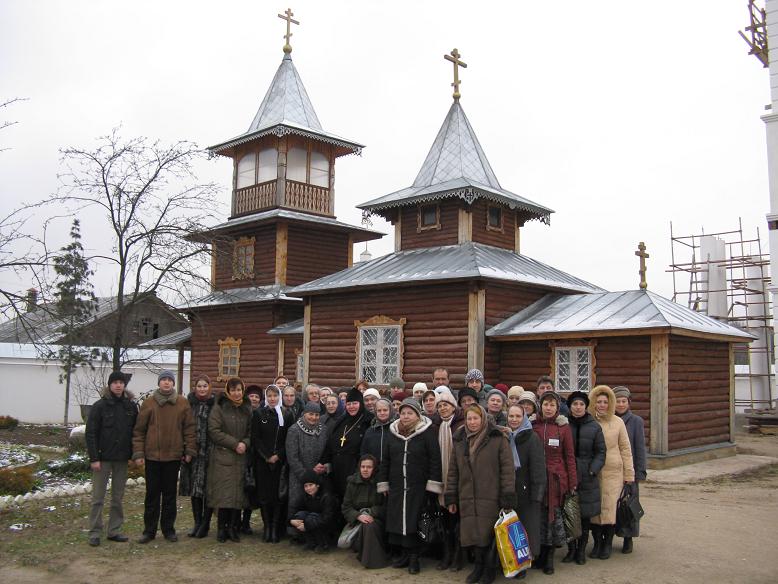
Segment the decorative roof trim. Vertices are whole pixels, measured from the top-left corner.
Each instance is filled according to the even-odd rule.
[[[243,135],[218,145],[208,148],[210,158],[217,155],[228,149],[271,134],[280,137],[291,134],[317,140],[350,150],[349,154],[361,155],[364,146],[360,144],[350,142],[312,131],[308,131],[290,126],[282,123],[248,134]]]

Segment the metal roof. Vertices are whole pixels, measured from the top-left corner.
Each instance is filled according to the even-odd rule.
[[[267,331],[267,334],[274,335],[294,335],[298,334],[302,335],[304,332],[304,319],[301,318],[296,320],[281,324]]]
[[[251,124],[245,133],[208,149],[216,153],[271,133],[280,137],[288,133],[297,134],[335,144],[353,153],[360,153],[365,146],[324,131],[301,79],[292,61],[290,54],[285,54]]]
[[[524,337],[554,336],[563,333],[594,333],[619,330],[667,329],[671,332],[687,331],[749,341],[755,338],[748,333],[671,301],[647,290],[565,295],[550,294],[486,331],[487,337]]]
[[[139,348],[176,348],[181,345],[190,341],[192,334],[192,327],[187,327],[187,328],[145,342],[139,345]]]
[[[304,296],[329,290],[359,288],[366,286],[411,284],[415,282],[480,278],[530,284],[545,288],[581,292],[602,292],[601,288],[550,266],[511,251],[483,244],[470,242],[464,244],[417,249],[397,252],[366,262],[362,262],[344,270],[298,286],[289,290],[289,294]]]
[[[502,188],[459,102],[454,101],[412,186],[369,201],[357,206],[368,211],[377,211],[410,203],[458,196],[469,204],[479,198],[484,198],[506,204],[512,209],[520,209],[527,212],[534,218],[549,224],[552,210]]]
[[[246,225],[269,221],[275,219],[283,219],[293,222],[312,223],[339,231],[346,231],[352,234],[355,242],[369,241],[383,237],[384,233],[362,227],[340,222],[333,218],[285,209],[277,208],[231,219],[209,229],[204,233],[213,234],[221,232],[227,232]]]
[[[192,301],[186,305],[179,308],[180,310],[206,308],[229,305],[233,305],[274,301],[284,301],[301,302],[299,298],[287,296],[288,286],[269,285],[267,286],[256,286],[223,290],[216,290],[205,296]]]

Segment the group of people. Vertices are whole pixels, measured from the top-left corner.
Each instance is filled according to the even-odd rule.
[[[128,460],[145,465],[146,487],[143,544],[155,539],[159,528],[166,540],[175,542],[176,494],[190,497],[194,522],[189,537],[206,538],[216,510],[218,541],[240,541],[241,535],[252,534],[252,511],[260,510],[264,542],[277,543],[284,537],[320,553],[335,545],[354,550],[363,567],[378,568],[389,564],[419,574],[421,554],[438,557],[437,569],[459,571],[470,560],[474,565],[465,582],[491,584],[499,566],[493,529],[501,511],[515,510],[526,530],[534,567],[553,575],[555,548],[568,546],[563,562],[585,563],[590,533],[594,542],[588,557],[608,559],[615,534],[623,537],[622,553],[630,553],[639,525],[616,525],[616,505],[623,492],[638,496],[638,482],[647,478],[643,419],[630,411],[631,396],[628,387],[595,386],[589,393],[574,391],[563,400],[550,377],[540,377],[534,393],[519,386],[487,385],[481,370],[469,370],[462,389],[451,390],[447,371],[441,367],[433,372],[432,387],[417,382],[409,393],[401,379],[392,380],[389,389],[379,390],[360,380],[354,387],[332,388],[309,384],[299,393],[284,376],[263,388],[234,377],[216,388],[205,374],[193,377],[194,388],[185,398],[175,391],[175,376],[167,370],[159,374],[158,388],[137,407],[121,372],[112,373],[105,396],[92,408],[87,425],[87,442],[94,482],[89,544],[98,546],[103,531],[102,510],[109,475],[113,483],[107,540],[124,541],[121,504]],[[583,534],[575,538],[565,530],[563,508],[571,495],[577,495]],[[434,522],[436,535],[431,543],[429,528]]]

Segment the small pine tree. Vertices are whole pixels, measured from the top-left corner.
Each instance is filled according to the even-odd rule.
[[[61,324],[57,331],[61,337],[59,349],[56,355],[61,364],[62,371],[59,376],[59,382],[65,384],[65,399],[64,424],[68,425],[68,413],[70,402],[71,379],[74,372],[80,366],[91,366],[92,351],[83,345],[83,327],[91,318],[97,307],[97,302],[89,279],[93,274],[86,259],[81,241],[80,224],[79,219],[74,219],[70,232],[71,242],[61,249],[61,253],[54,258],[54,268],[57,278],[55,297],[56,301],[56,316]]]

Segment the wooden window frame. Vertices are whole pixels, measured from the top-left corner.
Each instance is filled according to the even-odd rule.
[[[504,210],[501,206],[495,205],[487,204],[486,217],[486,227],[487,231],[496,231],[504,234]],[[492,209],[497,209],[500,213],[500,223],[499,227],[491,225],[490,220],[490,216]]]
[[[424,231],[435,230],[441,230],[440,207],[439,203],[428,203],[426,204],[422,203],[417,206],[417,233],[420,233]],[[422,221],[423,217],[423,209],[435,206],[436,223],[434,224],[425,226]]]
[[[355,361],[355,379],[361,379],[365,378],[362,371],[362,333],[363,329],[388,329],[392,328],[398,330],[397,356],[397,371],[396,376],[401,378],[404,365],[404,326],[406,323],[406,319],[402,318],[395,320],[383,315],[377,315],[365,321],[354,320],[354,324],[356,328]],[[382,360],[378,361],[378,352],[377,350],[376,371],[376,379],[370,383],[376,387],[388,387],[391,379],[382,380],[381,367],[385,365]]]
[[[255,247],[256,239],[253,235],[252,237],[241,237],[234,242],[233,249],[233,259],[232,280],[239,280],[252,279],[255,275],[254,271],[255,259]],[[251,251],[246,256],[248,264],[250,260],[250,269],[242,270],[239,261],[239,250],[244,248]]]
[[[295,380],[297,384],[302,384],[303,380],[304,370],[304,352],[300,349],[295,349],[294,353],[295,353],[296,364],[295,371]]]
[[[218,340],[219,348],[218,374],[217,379],[219,381],[226,381],[231,377],[235,377],[239,376],[240,366],[240,347],[243,339],[236,339],[232,337],[228,337],[222,340]],[[236,349],[236,362],[234,374],[230,369],[230,365],[228,364],[228,369],[225,373],[223,366],[225,356],[230,358],[232,349]]]
[[[568,393],[574,391],[583,391],[588,394],[596,385],[596,340],[566,340],[564,341],[553,341],[549,343],[550,351],[550,375],[554,380],[556,391]],[[577,384],[568,389],[562,389],[559,385],[559,378],[557,368],[557,350],[573,350],[575,349],[587,349],[589,352],[589,386],[586,391],[578,389]],[[575,378],[577,382],[577,373]]]

